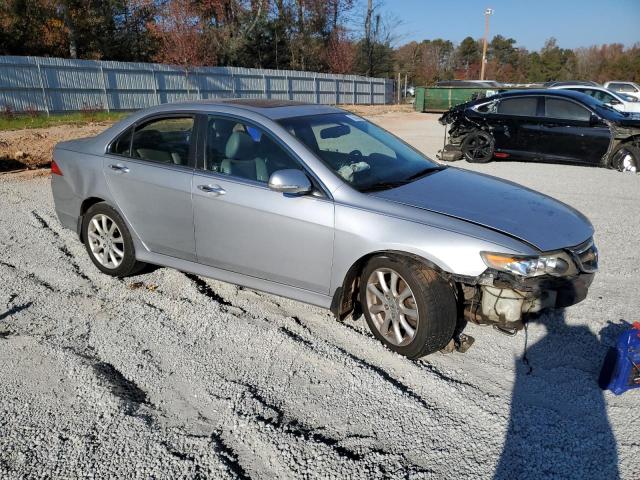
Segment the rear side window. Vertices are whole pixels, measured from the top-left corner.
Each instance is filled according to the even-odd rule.
[[[518,98],[510,98],[501,100],[498,106],[497,111],[499,114],[521,116],[536,116],[538,99],[540,97],[522,97]]]
[[[589,110],[573,102],[564,99],[546,98],[545,107],[545,116],[549,118],[578,121],[589,121],[591,114]]]
[[[189,154],[194,122],[193,117],[164,117],[164,118],[152,120],[137,127],[134,134],[131,149],[131,156],[156,163],[188,166],[189,160]]]
[[[111,144],[108,151],[112,154],[130,156],[131,139],[133,128],[129,128],[128,130],[123,133],[113,142]]]

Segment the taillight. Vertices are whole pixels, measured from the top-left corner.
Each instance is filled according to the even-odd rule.
[[[56,162],[54,159],[51,163],[51,174],[53,174],[63,176],[63,174]]]

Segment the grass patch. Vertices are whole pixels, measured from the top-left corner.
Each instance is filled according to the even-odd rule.
[[[0,131],[36,128],[45,128],[57,125],[81,125],[93,122],[98,122],[117,121],[131,114],[131,112],[127,112],[85,111],[60,114],[52,114],[48,117],[46,114],[36,113],[25,114],[15,113],[0,112]]]

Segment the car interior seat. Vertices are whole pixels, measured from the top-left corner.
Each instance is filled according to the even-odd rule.
[[[226,174],[263,182],[267,182],[269,177],[265,162],[263,158],[258,157],[256,144],[248,133],[235,131],[230,135],[226,145],[225,152],[226,158],[221,162],[220,171]]]
[[[135,157],[159,163],[183,165],[183,161],[179,153],[170,151],[160,148],[164,140],[160,132],[153,130],[144,130],[137,133],[134,138],[133,153]]]
[[[225,153],[226,145],[233,130],[237,122],[223,119],[214,119],[209,121],[209,129],[207,137],[206,166],[207,169],[216,171],[220,169],[221,162],[225,159]]]

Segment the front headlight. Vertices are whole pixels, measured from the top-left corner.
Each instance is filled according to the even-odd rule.
[[[570,259],[560,258],[564,256],[562,253],[542,256],[522,256],[489,252],[481,252],[480,254],[484,262],[488,267],[526,277],[534,277],[544,275],[563,276],[570,270]]]

